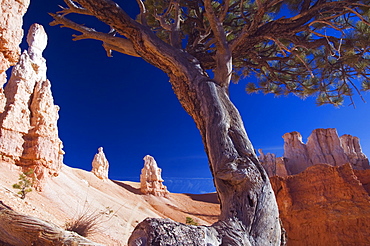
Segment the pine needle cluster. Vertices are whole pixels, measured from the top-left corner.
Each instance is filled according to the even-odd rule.
[[[15,184],[14,183],[12,187],[15,189],[19,189],[20,190],[17,194],[21,195],[21,199],[25,199],[27,193],[31,192],[32,191],[32,187],[34,183],[35,179],[33,175],[34,175],[34,171],[35,170],[31,169],[29,171],[21,173],[19,176],[19,182]]]

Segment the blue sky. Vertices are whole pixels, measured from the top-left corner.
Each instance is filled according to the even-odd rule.
[[[58,5],[65,5],[62,0],[43,1],[39,0],[32,0],[29,10],[24,19],[24,28],[26,32],[31,24],[37,22],[45,27],[50,41],[43,55],[47,60],[48,78],[51,82],[55,103],[60,106],[59,135],[64,144],[65,155],[64,163],[70,166],[91,170],[91,162],[98,148],[102,146],[110,164],[109,175],[111,179],[125,180],[129,179],[138,180],[143,163],[143,157],[148,154],[152,155],[163,170],[163,179],[172,180],[169,184],[178,178],[211,178],[207,160],[199,133],[191,117],[183,110],[173,92],[165,74],[142,60],[113,52],[113,58],[108,58],[100,42],[91,40],[71,41],[74,32],[66,28],[52,27],[47,24],[53,19],[46,13],[59,11]],[[276,98],[272,95],[253,94],[249,95],[243,92],[247,79],[236,85],[231,85],[230,92],[231,98],[242,114],[246,129],[256,150],[261,148],[266,152],[276,153],[280,157],[283,153],[283,141],[281,137],[285,132],[299,131],[305,141],[314,128],[337,128],[339,135],[349,134],[360,137],[364,154],[370,155],[369,103],[364,103],[356,96],[356,108],[349,106],[338,108],[331,106],[317,107],[313,98],[302,100],[294,96]],[[132,14],[137,11],[134,0],[128,1],[116,1]],[[194,189],[190,187],[186,192],[199,192],[201,188]],[[365,99],[370,102],[369,94],[364,94]],[[186,191],[175,187],[175,192]],[[350,104],[348,99],[344,105]]]

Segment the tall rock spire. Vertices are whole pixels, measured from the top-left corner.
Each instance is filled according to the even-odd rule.
[[[99,147],[97,155],[96,153],[92,162],[92,168],[91,172],[96,176],[101,179],[103,180],[107,180],[108,179],[108,175],[109,163],[103,151],[103,147]]]
[[[0,116],[0,156],[4,159],[12,162],[26,169],[33,168],[36,176],[38,189],[41,189],[43,180],[49,175],[56,176],[61,168],[63,160],[63,156],[62,143],[58,136],[58,131],[57,124],[59,107],[55,105],[52,95],[50,82],[46,79],[46,60],[41,55],[47,44],[47,36],[42,26],[38,24],[33,24],[30,28],[27,38],[27,41],[29,46],[28,51],[23,52],[18,62],[13,68],[11,76],[5,88],[6,105],[4,111]]]
[[[141,192],[144,194],[149,194],[157,196],[165,196],[169,193],[167,190],[166,186],[163,185],[163,181],[164,181],[161,176],[161,168],[159,168],[155,160],[152,156],[148,155],[147,154],[144,158],[145,163],[143,168],[141,171],[140,180],[141,188]]]

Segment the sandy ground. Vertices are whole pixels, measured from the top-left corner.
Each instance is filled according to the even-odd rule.
[[[42,192],[31,191],[23,201],[17,194],[18,190],[12,188],[13,184],[18,182],[20,171],[16,166],[2,162],[0,166],[0,201],[21,213],[34,216],[51,222],[59,226],[64,227],[66,223],[82,214],[95,214],[98,222],[97,231],[87,238],[96,242],[108,245],[126,245],[127,240],[134,228],[139,222],[148,217],[156,217],[169,218],[179,222],[185,223],[186,217],[190,217],[201,225],[210,225],[216,221],[219,213],[219,206],[216,193],[199,195],[189,194],[178,194],[172,193],[166,198],[140,194],[140,184],[136,182],[101,180],[90,172],[69,167],[64,165],[58,177],[54,177],[47,181]]]

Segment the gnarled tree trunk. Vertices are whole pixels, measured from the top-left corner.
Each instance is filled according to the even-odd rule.
[[[187,78],[194,78],[184,82],[184,78],[172,77],[171,82],[175,92],[186,111],[192,116],[201,134],[218,194],[221,205],[221,213],[219,222],[215,223],[204,235],[204,245],[280,245],[282,233],[276,200],[267,175],[256,156],[252,145],[248,138],[239,112],[230,100],[227,87],[222,87],[207,77],[203,75],[194,66],[194,70],[187,70]],[[156,245],[155,242],[170,238],[158,233],[153,233],[153,230],[165,232],[172,231],[167,229],[160,230],[161,226],[167,226],[168,222],[164,225],[158,222],[154,223],[143,222],[146,226],[140,224],[129,240],[129,245]],[[199,242],[185,243],[174,245],[198,245]],[[210,238],[219,240],[210,242]],[[180,234],[185,230],[178,229]],[[203,227],[199,227],[201,231],[206,229]],[[189,67],[190,63],[183,67]]]
[[[103,45],[108,51],[113,50],[130,55],[141,57],[148,62],[168,74],[174,91],[185,110],[191,115],[200,131],[208,158],[210,167],[221,205],[221,213],[220,220],[211,227],[200,227],[196,228],[158,219],[150,219],[139,224],[129,240],[129,245],[228,245],[280,245],[282,235],[279,220],[278,210],[274,194],[265,171],[259,163],[252,145],[247,136],[239,112],[229,99],[228,92],[230,80],[232,55],[224,37],[218,37],[216,59],[215,78],[211,79],[203,69],[198,59],[189,53],[158,38],[150,28],[131,19],[117,4],[110,0],[73,0],[83,7],[76,6],[65,0],[69,7],[64,13],[76,13],[94,16],[110,26],[125,38],[116,37],[98,32],[84,27],[64,18],[64,15],[53,15],[55,20],[52,24],[65,26],[81,32],[82,36],[76,36],[75,39],[91,38],[103,41]],[[210,13],[210,21],[212,30],[220,34],[224,31]],[[197,237],[189,237],[193,230],[197,231]],[[205,1],[210,12],[212,8],[209,1]],[[180,233],[189,233],[188,237]]]

